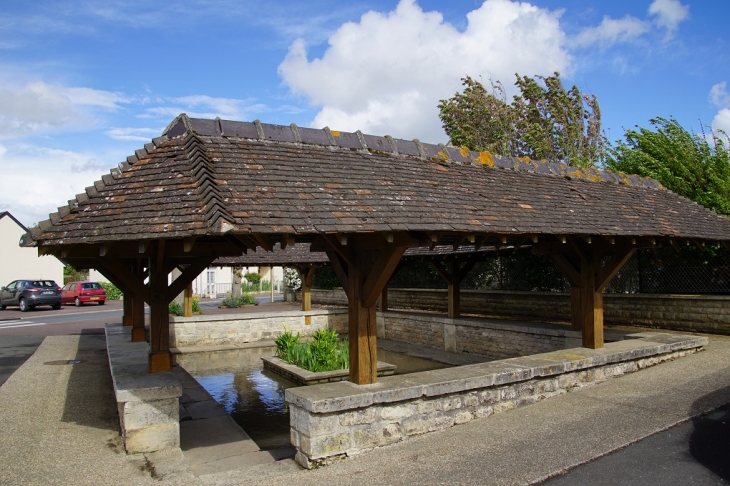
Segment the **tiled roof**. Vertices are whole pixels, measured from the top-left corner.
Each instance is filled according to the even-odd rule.
[[[282,250],[280,244],[276,243],[271,252],[264,251],[250,252],[237,257],[222,257],[215,260],[210,266],[288,266],[307,263],[330,263],[325,252],[310,251],[310,243],[297,243]],[[433,248],[410,248],[404,253],[404,258],[464,256],[477,253],[486,254],[494,253],[495,249],[491,247],[483,247],[476,249],[474,245],[463,245],[454,250],[453,246],[438,245]]]
[[[288,246],[282,251],[280,244],[276,243],[271,252],[263,251],[249,252],[238,257],[222,257],[215,260],[210,266],[289,266],[297,264],[310,263],[328,263],[329,260],[325,252],[310,252],[310,245],[307,243],[298,243]]]
[[[446,234],[668,236],[730,242],[730,221],[667,190],[654,180],[489,154],[386,137],[268,124],[194,119],[181,115],[169,126],[162,137],[155,139],[52,216],[31,231],[36,244],[51,245],[230,234],[273,236],[273,241],[286,234],[304,242],[321,233],[416,232]]]

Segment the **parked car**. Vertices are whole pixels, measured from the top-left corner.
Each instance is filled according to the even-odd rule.
[[[92,303],[96,302],[100,305],[104,305],[106,300],[106,290],[97,282],[87,282],[71,282],[65,285],[62,289],[62,303],[69,304],[73,303],[78,307],[86,303]]]
[[[5,286],[0,288],[0,310],[5,310],[7,306],[18,306],[23,313],[33,309],[38,305],[49,305],[55,310],[61,309],[61,288],[52,280],[16,280]]]

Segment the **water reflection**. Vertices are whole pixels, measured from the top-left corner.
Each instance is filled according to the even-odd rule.
[[[262,450],[270,450],[290,446],[289,417],[288,406],[284,399],[286,388],[300,386],[283,377],[263,368],[261,357],[275,355],[276,347],[256,348],[185,354],[177,356],[176,361],[201,384],[216,401],[222,405],[225,409]],[[424,359],[408,357],[391,351],[378,349],[379,360],[397,365],[396,374],[400,374],[442,368],[448,365]]]

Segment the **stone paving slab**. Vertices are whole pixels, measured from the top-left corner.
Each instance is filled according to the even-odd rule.
[[[180,416],[185,418],[180,422],[181,447],[187,464],[194,475],[200,476],[244,469],[253,465],[274,463],[275,459],[269,452],[260,450],[258,446],[241,428],[219,403],[218,404],[196,380],[180,366],[175,365],[172,373],[182,386],[182,396],[180,402]]]

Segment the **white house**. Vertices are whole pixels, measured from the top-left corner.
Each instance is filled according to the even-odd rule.
[[[194,294],[198,296],[216,298],[231,293],[232,289],[233,276],[231,267],[209,267],[200,274],[192,283]],[[273,278],[275,289],[281,291],[283,278],[283,268],[279,266],[271,267],[259,267],[252,266],[241,268],[244,275],[249,272],[260,273],[263,281],[271,281],[273,273]],[[90,269],[89,279],[93,281],[106,281],[107,279],[96,270]]]
[[[36,248],[23,248],[19,246],[20,237],[27,232],[27,228],[8,212],[0,212],[0,286],[4,286],[15,280],[22,279],[51,279],[61,286],[63,285],[63,271],[64,265],[56,258],[52,256],[39,257]]]

